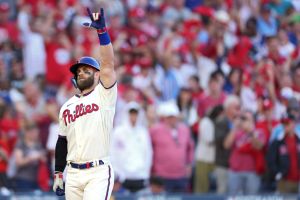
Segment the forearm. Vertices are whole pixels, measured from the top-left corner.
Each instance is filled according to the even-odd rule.
[[[19,167],[25,166],[31,164],[34,160],[31,158],[33,157],[27,156],[26,157],[24,156],[20,157],[16,157],[16,165]]]
[[[111,43],[110,43],[106,45],[101,45],[100,43],[100,53],[101,67],[102,69],[109,68],[114,69],[114,55],[113,48]]]
[[[62,137],[59,137],[57,141],[57,143],[55,149],[55,172],[63,172],[65,168],[66,164],[67,150],[67,142],[66,138]]]
[[[235,136],[235,135],[234,131],[231,131],[227,137],[225,139],[223,144],[225,149],[230,149],[232,146],[234,142]]]

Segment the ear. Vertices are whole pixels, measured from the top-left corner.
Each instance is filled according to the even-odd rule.
[[[100,81],[100,73],[101,72],[97,71],[94,73],[94,76],[97,80],[97,77]]]

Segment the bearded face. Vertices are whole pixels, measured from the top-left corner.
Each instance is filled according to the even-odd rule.
[[[80,89],[82,91],[88,89],[92,87],[94,83],[94,76],[95,72],[92,68],[84,66],[83,67],[79,67],[77,71],[77,83],[78,89]]]

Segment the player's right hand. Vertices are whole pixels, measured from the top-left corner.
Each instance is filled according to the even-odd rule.
[[[106,29],[106,26],[104,14],[104,9],[102,8],[100,9],[100,13],[92,13],[90,9],[88,8],[87,7],[87,12],[91,20],[91,22],[89,23],[87,22],[82,24],[87,27],[91,27],[97,30],[102,30]]]
[[[61,196],[65,195],[65,193],[63,181],[63,173],[61,172],[55,172],[54,177],[53,191],[55,192],[57,196]]]

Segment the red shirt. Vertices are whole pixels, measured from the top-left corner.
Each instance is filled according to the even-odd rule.
[[[295,181],[296,182],[300,180],[300,173],[298,165],[298,159],[297,143],[297,139],[295,133],[294,135],[285,137],[285,141],[287,145],[288,152],[290,159],[290,164],[288,173],[286,178],[291,181]]]
[[[6,140],[4,140],[0,138],[0,147],[2,151],[6,152],[7,155],[9,155],[9,142]],[[6,172],[8,164],[8,162],[4,160],[0,157],[0,173]]]
[[[66,80],[66,79],[70,80],[71,76],[71,73],[69,72],[69,68],[71,65],[71,60],[67,57],[68,51],[63,47],[53,41],[46,44],[47,59],[46,60],[47,67],[46,78],[47,82],[54,85],[59,85],[63,84]]]
[[[256,124],[256,128],[262,130],[264,133],[265,134],[267,143],[269,142],[269,140],[271,133],[272,129],[278,125],[279,123],[279,121],[277,120],[273,120],[270,122],[268,122],[268,121],[264,119],[265,120],[258,121]]]
[[[19,38],[19,31],[15,22],[12,22],[8,21],[0,25],[0,42],[9,39],[13,41],[13,42],[18,44],[20,43]]]
[[[218,104],[223,104],[225,100],[226,96],[226,95],[223,91],[218,98],[215,98],[209,95],[204,94],[200,99],[198,102],[198,106],[197,110],[198,114],[200,117],[204,116],[206,112],[215,106],[220,105]]]
[[[242,131],[238,131],[235,136],[234,142],[229,160],[230,169],[236,172],[256,172],[256,166],[255,162],[256,162],[255,158],[251,152],[246,153],[240,150],[242,147],[251,143],[251,139],[249,135],[246,133]],[[259,134],[257,136],[260,141],[264,144],[266,142],[264,134],[258,131],[255,133]]]

